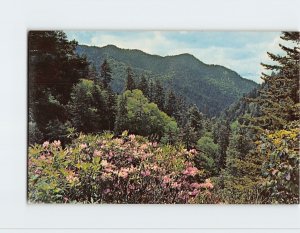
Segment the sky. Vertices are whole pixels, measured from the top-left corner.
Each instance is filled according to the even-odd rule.
[[[182,54],[183,53],[190,53],[203,62],[207,64],[216,64],[224,66],[235,71],[244,78],[250,79],[258,83],[261,83],[260,75],[264,68],[260,64],[261,62],[268,63],[273,63],[267,56],[267,52],[271,52],[277,54],[281,52],[278,44],[283,41],[280,38],[280,32],[255,32],[245,31],[237,32],[223,31],[217,32],[211,31],[65,31],[69,40],[77,40],[79,44],[97,46],[101,47],[110,44],[116,45],[118,47],[128,49],[138,49],[150,54],[154,54],[162,56]]]

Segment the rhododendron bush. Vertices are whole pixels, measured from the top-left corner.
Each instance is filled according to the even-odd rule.
[[[202,178],[203,171],[197,169],[193,161],[198,151],[194,150],[188,151],[180,146],[172,146],[168,145],[160,146],[140,136],[128,135],[125,131],[121,137],[115,138],[112,134],[92,135],[80,135],[69,144],[63,147],[59,141],[45,142],[41,145],[34,145],[29,148],[28,165],[28,189],[30,202],[83,203],[195,203],[210,197],[210,190],[214,188],[209,179]]]

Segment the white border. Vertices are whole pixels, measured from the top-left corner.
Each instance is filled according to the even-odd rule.
[[[195,0],[91,0],[53,0],[49,1],[41,0],[7,0],[1,1],[0,12],[0,24],[1,28],[0,45],[1,84],[0,99],[1,103],[0,124],[1,129],[0,140],[0,228],[173,228],[216,228],[241,228],[255,228],[300,228],[300,206],[234,206],[180,205],[174,206],[152,205],[76,205],[27,205],[26,200],[26,130],[27,74],[26,56],[27,30],[32,29],[106,29],[181,30],[299,30],[300,22],[300,1],[294,0],[209,0],[205,1]]]

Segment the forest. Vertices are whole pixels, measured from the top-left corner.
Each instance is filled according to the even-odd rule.
[[[28,164],[28,203],[117,203],[152,204],[299,204],[299,88],[300,32],[281,32],[281,38],[287,44],[279,44],[283,55],[268,53],[273,64],[261,64],[268,72],[260,74],[264,82],[260,85],[242,78],[236,73],[224,67],[213,65],[209,66],[186,54],[163,58],[154,56],[150,57],[137,50],[122,51],[113,46],[107,46],[105,50],[79,45],[75,40],[69,41],[64,31],[29,31],[28,36]]]

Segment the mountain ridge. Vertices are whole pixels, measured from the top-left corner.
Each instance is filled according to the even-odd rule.
[[[126,49],[120,48],[114,45],[107,45],[102,47],[83,45],[78,45],[76,50],[78,54],[87,56],[88,61],[95,66],[96,70],[99,71],[101,65],[106,58],[112,69],[113,80],[112,87],[117,93],[123,90],[126,77],[126,71],[127,67],[131,67],[135,75],[135,78],[138,79],[143,75],[150,79],[157,79],[161,80],[166,89],[174,89],[180,95],[184,96],[187,101],[192,104],[196,104],[202,112],[210,116],[216,116],[227,107],[259,85],[251,80],[246,79],[241,76],[235,71],[223,66],[215,64],[207,64],[201,61],[192,54],[186,53],[175,55],[170,55],[164,56],[149,54],[143,51],[136,49]]]

